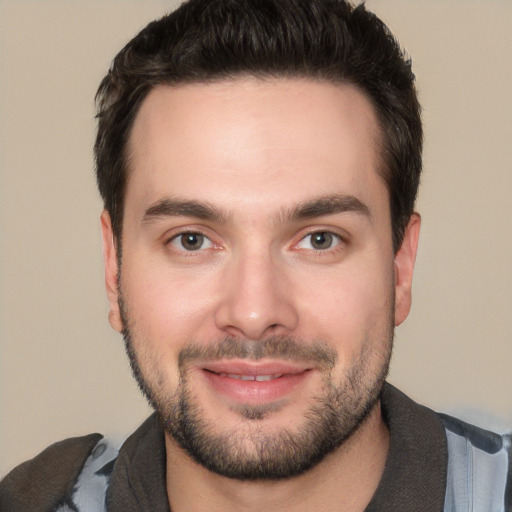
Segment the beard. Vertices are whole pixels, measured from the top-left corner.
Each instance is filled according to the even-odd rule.
[[[290,478],[309,470],[344,443],[364,422],[379,400],[390,362],[394,330],[392,305],[390,308],[387,329],[380,334],[381,339],[366,340],[356,361],[336,380],[332,373],[338,358],[336,351],[323,342],[307,342],[289,337],[274,337],[259,341],[228,337],[208,345],[192,342],[184,346],[178,354],[179,384],[174,391],[166,387],[164,378],[147,356],[140,358],[135,346],[144,346],[144,339],[135,339],[128,311],[121,295],[119,301],[125,346],[133,374],[143,394],[157,413],[165,431],[190,457],[205,468],[222,476],[240,480],[276,480]],[[193,362],[200,359],[212,360],[233,358],[255,360],[262,358],[313,363],[320,369],[323,383],[304,414],[302,424],[274,431],[264,428],[263,420],[280,409],[280,403],[260,405],[243,404],[233,409],[244,422],[243,429],[238,422],[233,428],[220,431],[218,425],[208,419],[200,402],[191,389],[188,370]]]

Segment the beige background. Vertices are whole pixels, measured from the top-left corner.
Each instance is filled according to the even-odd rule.
[[[1,250],[0,283],[0,393],[0,475],[55,440],[98,430],[121,441],[149,412],[131,379],[120,337],[108,328],[102,278],[99,215],[101,207],[95,188],[91,150],[94,133],[92,97],[113,56],[135,32],[171,6],[171,2],[155,0],[0,0],[0,191]],[[415,286],[415,301],[410,319],[398,330],[391,379],[413,397],[433,407],[502,431],[512,429],[512,31],[512,3],[508,0],[370,0],[366,3],[386,20],[413,57],[424,114],[426,133],[425,172],[418,208],[424,219]]]

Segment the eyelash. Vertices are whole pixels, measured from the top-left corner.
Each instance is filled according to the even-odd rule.
[[[210,248],[214,246],[214,244],[210,238],[205,234],[200,231],[196,230],[187,230],[175,234],[167,240],[165,246],[174,245],[173,242],[180,243],[181,247],[176,249],[179,251],[188,255],[193,255],[194,253],[198,253],[205,249],[203,246],[204,245],[204,241],[208,241],[210,245],[206,248]],[[203,237],[203,242],[199,248],[195,249],[188,250],[183,246],[183,242],[179,242],[180,238],[182,241],[184,236],[194,236]]]
[[[331,253],[338,248],[347,241],[339,234],[334,232],[327,229],[316,229],[305,234],[295,246],[300,249],[299,245],[306,240],[316,235],[327,235],[332,238],[331,242],[335,244],[323,249],[311,247],[311,249],[305,249],[311,251],[319,255],[327,253]],[[309,243],[312,245],[312,242]]]

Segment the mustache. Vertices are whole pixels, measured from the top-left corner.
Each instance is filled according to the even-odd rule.
[[[243,359],[259,360],[264,358],[273,359],[279,359],[298,362],[311,362],[322,369],[329,370],[334,367],[338,359],[338,354],[333,348],[322,342],[303,342],[291,337],[271,337],[259,341],[237,338],[228,336],[221,340],[208,345],[204,345],[192,342],[181,349],[178,355],[178,365],[180,370],[184,370],[190,364],[198,360]]]

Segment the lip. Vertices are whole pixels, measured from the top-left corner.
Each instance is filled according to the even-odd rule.
[[[224,361],[207,362],[197,367],[208,386],[218,393],[235,402],[249,404],[264,404],[285,398],[290,395],[302,384],[306,381],[311,373],[312,367],[291,362],[279,361],[259,361],[255,362],[230,360]]]

